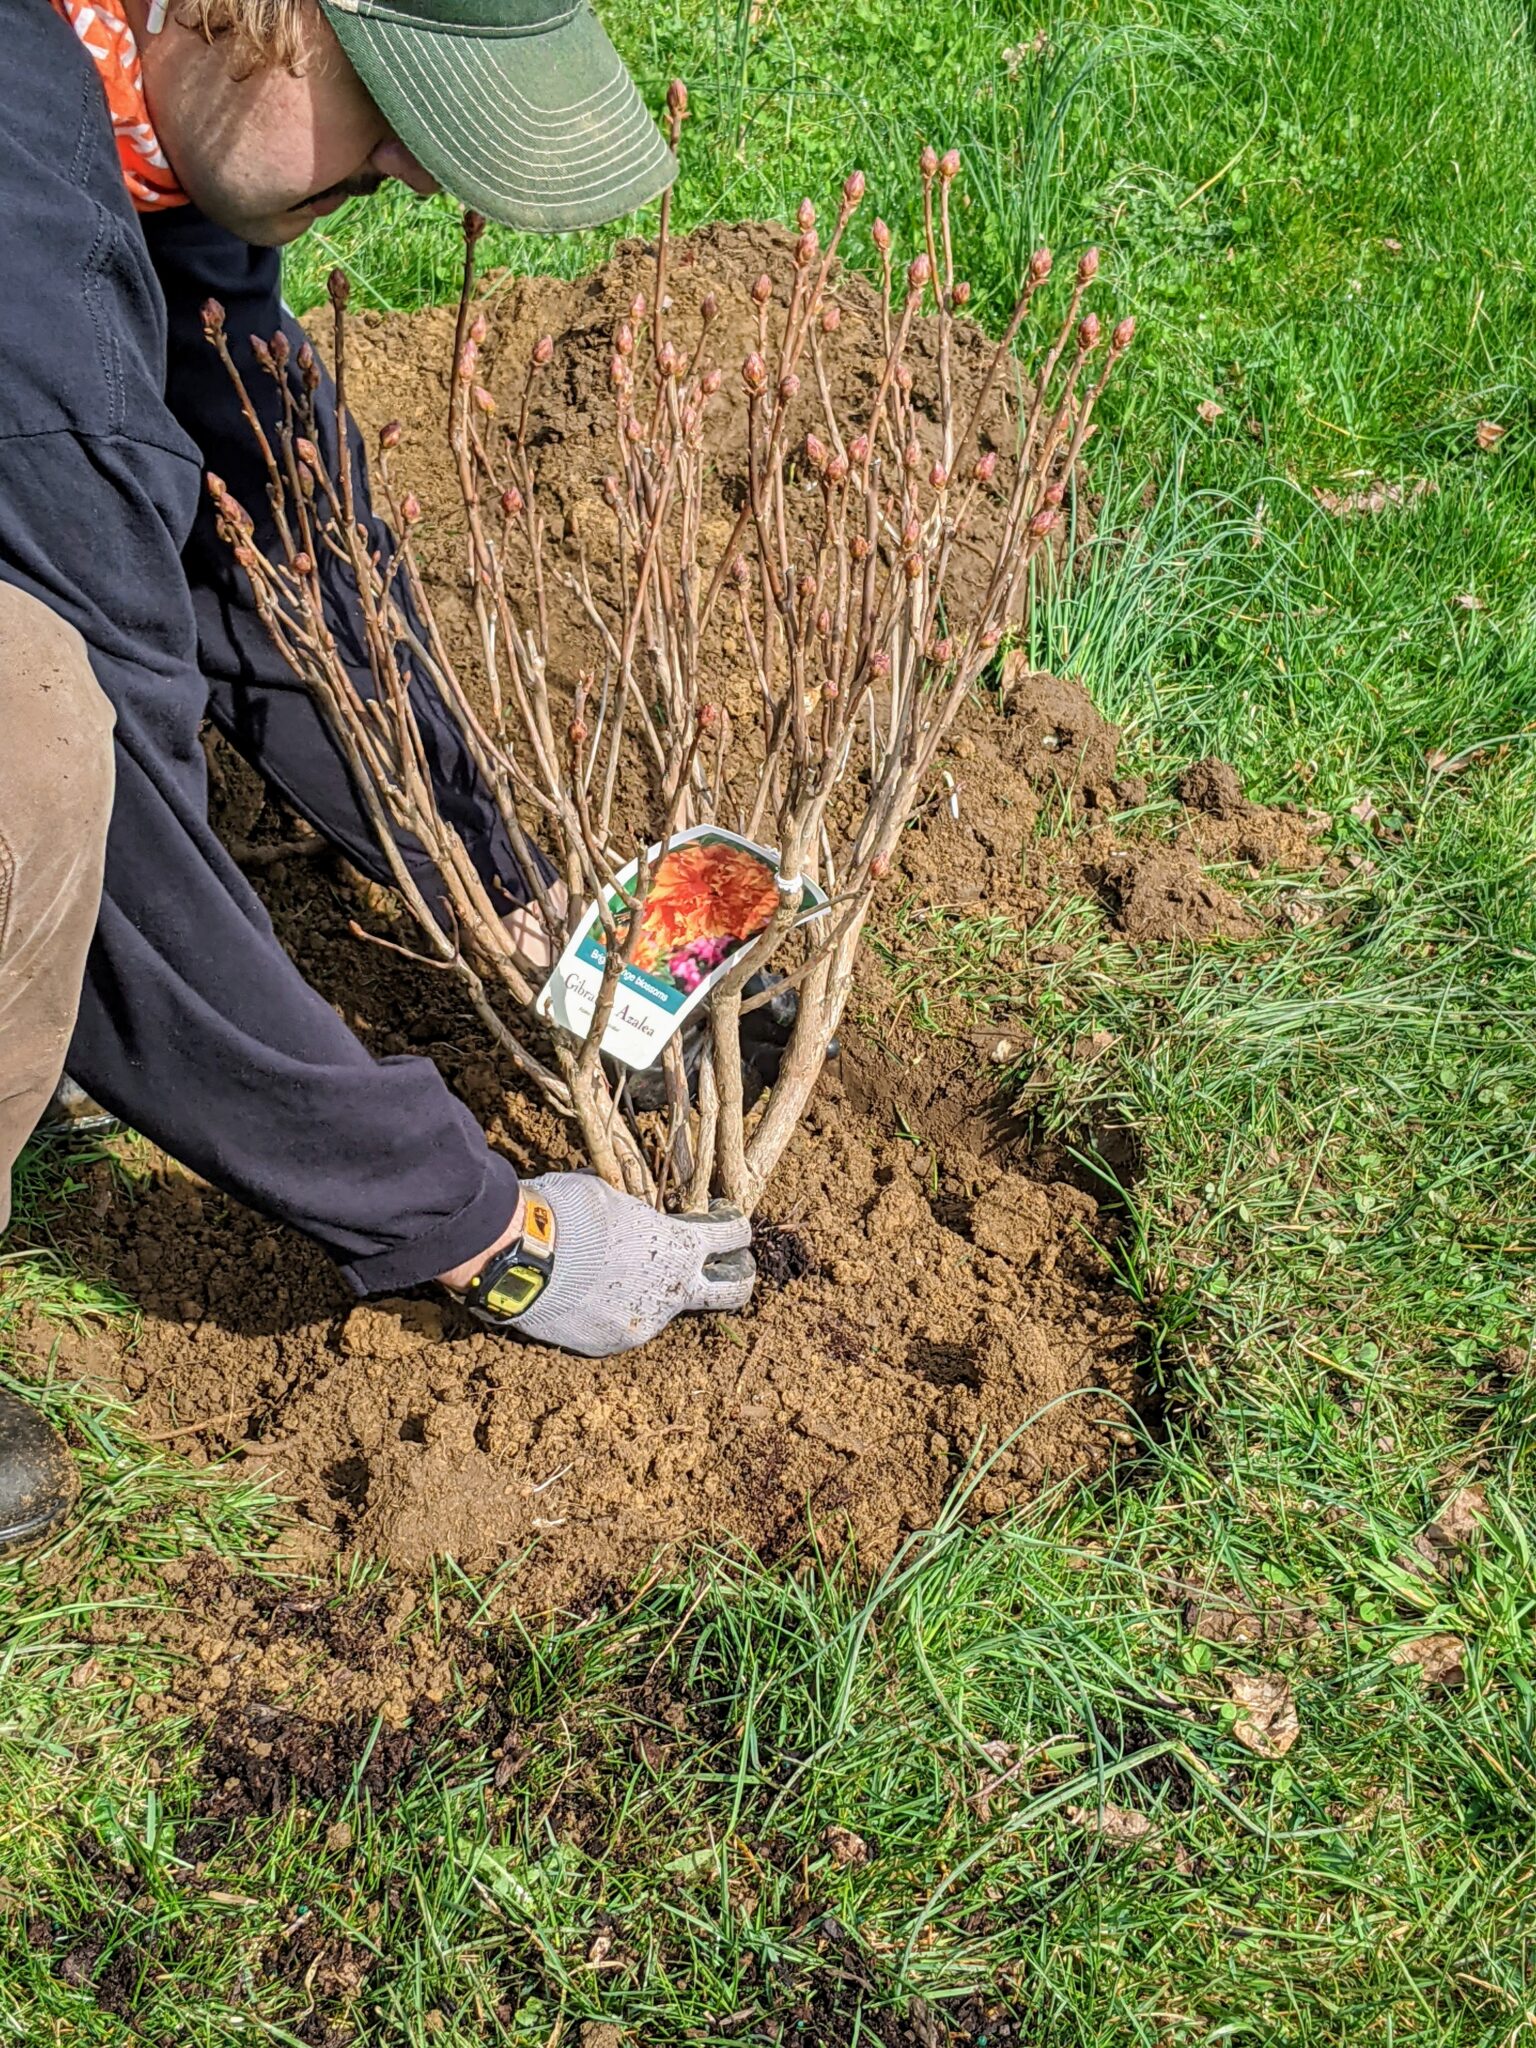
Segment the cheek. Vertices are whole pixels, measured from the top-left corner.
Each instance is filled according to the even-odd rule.
[[[246,190],[280,210],[358,172],[388,130],[354,77],[341,78],[322,63],[299,77],[275,72],[263,81],[259,107],[250,108],[234,152]]]

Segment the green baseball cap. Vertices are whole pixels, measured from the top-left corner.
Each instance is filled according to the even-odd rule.
[[[528,230],[559,231],[595,226],[630,213],[658,196],[675,177],[675,159],[587,0],[370,0],[322,0],[323,11],[360,78],[397,136],[435,179],[462,201],[496,221]]]

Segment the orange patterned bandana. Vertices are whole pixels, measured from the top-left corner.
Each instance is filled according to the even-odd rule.
[[[120,0],[51,0],[57,12],[70,23],[98,70],[106,95],[125,185],[135,208],[141,212],[158,211],[188,203],[162,151],[148,116],[143,87],[140,54]]]

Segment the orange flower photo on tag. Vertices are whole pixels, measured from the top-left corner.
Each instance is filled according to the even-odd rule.
[[[646,972],[670,979],[689,992],[742,942],[762,931],[773,914],[779,897],[773,867],[746,847],[725,841],[700,839],[672,848],[657,865],[631,964]],[[627,928],[618,934],[621,948],[627,937]]]

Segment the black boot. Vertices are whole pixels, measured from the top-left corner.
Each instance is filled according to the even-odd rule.
[[[0,1389],[0,1554],[43,1540],[63,1521],[78,1491],[77,1472],[61,1440],[31,1405],[13,1394]]]

